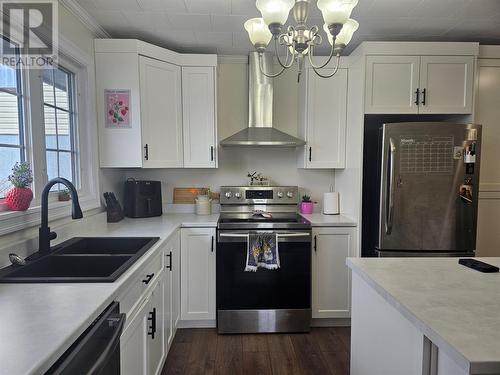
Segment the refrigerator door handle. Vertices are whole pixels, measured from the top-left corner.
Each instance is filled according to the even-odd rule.
[[[391,137],[389,140],[388,159],[389,163],[389,170],[390,176],[388,176],[388,203],[386,211],[386,217],[385,224],[386,234],[390,235],[392,231],[394,211],[394,188],[395,170],[394,155],[396,151],[394,141]]]

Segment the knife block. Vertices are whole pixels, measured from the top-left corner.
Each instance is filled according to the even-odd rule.
[[[108,209],[108,207],[106,211],[107,215],[107,222],[109,223],[113,223],[121,221],[124,217],[124,214],[121,208],[121,207],[118,208]]]

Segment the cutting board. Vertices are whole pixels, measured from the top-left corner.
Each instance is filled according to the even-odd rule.
[[[194,187],[189,187],[187,188],[174,188],[174,192],[173,203],[176,204],[195,204],[195,198],[199,195],[206,195],[208,191],[208,188]],[[212,199],[217,200],[219,199],[219,193],[211,192],[210,196]]]

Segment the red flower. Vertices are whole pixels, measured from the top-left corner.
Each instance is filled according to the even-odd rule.
[[[120,106],[123,105],[123,101],[119,101],[119,103],[118,103]]]
[[[111,120],[114,122],[112,123],[117,123],[117,120],[115,119]]]
[[[122,111],[121,109],[121,113],[124,117],[125,114],[126,116],[127,110],[123,109]]]
[[[110,114],[108,115],[113,115],[114,114],[113,110],[110,109],[108,113]]]

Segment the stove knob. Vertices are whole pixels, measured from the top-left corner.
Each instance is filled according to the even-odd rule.
[[[287,197],[289,198],[293,198],[293,194],[294,196],[293,192],[289,191],[288,193],[287,191]]]
[[[282,197],[283,199],[283,193],[284,192],[281,191],[277,192],[277,197],[281,199]]]
[[[241,197],[241,193],[237,192],[234,194],[235,198],[240,199]]]
[[[229,191],[225,193],[225,197],[229,199],[232,197],[232,193]]]

